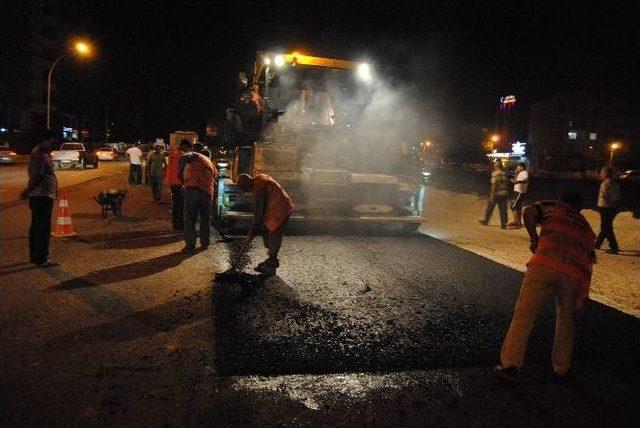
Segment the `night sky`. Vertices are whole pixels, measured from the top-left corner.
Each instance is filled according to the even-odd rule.
[[[233,100],[234,82],[237,71],[249,71],[257,49],[291,51],[297,48],[305,53],[353,59],[367,59],[396,84],[411,84],[417,96],[434,105],[449,127],[469,123],[491,125],[495,115],[497,99],[502,95],[513,92],[521,101],[520,108],[525,109],[529,102],[542,99],[562,90],[606,90],[630,100],[639,99],[640,87],[636,79],[640,74],[640,2],[625,2],[457,1],[316,1],[312,2],[204,1],[166,2],[154,1],[75,1],[81,18],[76,28],[93,38],[98,47],[98,57],[73,74],[80,80],[73,94],[77,108],[87,109],[100,124],[108,101],[111,120],[138,127],[141,138],[150,139],[178,129],[202,130],[207,119],[218,117]]]

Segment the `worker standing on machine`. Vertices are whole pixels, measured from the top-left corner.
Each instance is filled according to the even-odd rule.
[[[248,174],[239,174],[237,182],[244,191],[253,193],[255,205],[254,223],[247,236],[247,241],[251,240],[257,232],[262,231],[264,244],[268,251],[268,258],[257,266],[255,270],[266,275],[274,276],[279,265],[278,253],[280,249],[285,228],[292,210],[293,205],[291,199],[279,183],[267,174],[258,174],[254,177]]]

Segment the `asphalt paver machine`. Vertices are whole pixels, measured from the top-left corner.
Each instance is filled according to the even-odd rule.
[[[239,174],[269,174],[280,182],[293,199],[295,208],[290,221],[350,222],[372,223],[381,228],[416,230],[422,221],[425,186],[414,178],[390,173],[379,166],[386,161],[375,149],[351,132],[357,125],[358,112],[375,94],[367,89],[371,83],[371,72],[368,65],[351,61],[305,55],[297,53],[282,55],[259,51],[251,80],[241,73],[237,106],[227,109],[226,144],[235,146],[233,166],[230,177],[220,179],[217,185],[216,211],[221,224],[231,227],[239,227],[253,216],[252,195],[244,193],[235,183]]]

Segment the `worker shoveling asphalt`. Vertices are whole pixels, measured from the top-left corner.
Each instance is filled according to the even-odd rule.
[[[232,275],[237,275],[242,259],[246,256],[246,252],[256,233],[262,231],[264,244],[268,251],[268,258],[256,266],[255,271],[268,276],[274,276],[279,265],[278,253],[280,249],[284,232],[293,206],[290,198],[278,182],[268,175],[264,174],[259,174],[253,177],[247,174],[241,174],[238,178],[238,183],[244,192],[252,192],[254,197],[255,205],[254,223],[247,235],[246,240],[232,264],[230,269],[217,275],[217,279],[229,279]]]

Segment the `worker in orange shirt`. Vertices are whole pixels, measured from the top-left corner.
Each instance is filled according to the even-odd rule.
[[[184,217],[183,213],[184,199],[184,193],[183,186],[179,177],[180,165],[179,161],[182,155],[191,150],[192,144],[188,139],[182,139],[177,148],[172,149],[169,155],[165,173],[165,182],[169,184],[171,188],[172,202],[172,223],[174,231],[181,232],[184,228]]]
[[[530,237],[530,249],[533,255],[529,262],[516,304],[512,320],[502,346],[499,365],[494,368],[494,373],[504,380],[513,382],[517,380],[519,371],[523,364],[528,339],[537,317],[541,311],[549,294],[554,293],[556,300],[556,319],[555,334],[551,359],[553,370],[557,380],[570,380],[569,370],[572,359],[575,327],[574,322],[575,311],[582,306],[588,297],[592,272],[592,266],[595,261],[594,241],[595,236],[588,222],[580,213],[583,205],[582,195],[576,193],[568,193],[562,197],[560,201],[541,201],[525,208],[523,214],[525,226]],[[536,229],[537,225],[541,226],[540,235]]]
[[[239,174],[238,183],[244,192],[252,192],[254,197],[255,205],[254,223],[247,236],[247,241],[251,240],[256,233],[262,231],[264,244],[268,251],[268,258],[257,266],[254,270],[267,275],[274,276],[279,265],[278,253],[280,249],[285,228],[292,210],[293,205],[291,199],[279,183],[267,174],[258,174],[254,177],[247,174]]]
[[[207,250],[210,243],[210,234],[212,201],[214,194],[215,181],[218,174],[217,170],[208,157],[200,153],[192,151],[184,154],[180,159],[180,166],[178,175],[183,185],[184,191],[184,230],[185,246],[182,252],[191,253],[195,252],[196,234],[196,224],[199,218],[201,252]]]

